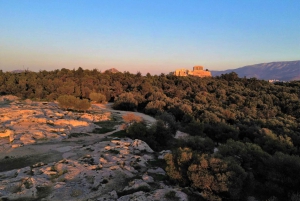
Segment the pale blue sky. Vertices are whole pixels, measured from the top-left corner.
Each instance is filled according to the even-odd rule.
[[[191,68],[195,65],[202,65],[210,70],[230,69],[252,64],[267,62],[296,60],[300,60],[300,0],[192,0],[188,1],[164,0],[99,0],[95,1],[89,0],[0,0],[0,69],[5,71],[25,68],[33,71],[44,70],[51,70],[63,68],[76,69],[80,66],[85,69],[95,69],[103,70],[114,67],[122,71],[128,70],[133,73],[137,71],[155,73],[167,73],[177,68]]]

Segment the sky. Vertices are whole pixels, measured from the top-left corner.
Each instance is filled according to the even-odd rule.
[[[6,71],[27,69],[33,71],[62,69],[60,68],[76,69],[80,66],[84,69],[97,69],[101,71],[111,68],[115,68],[122,72],[124,71],[156,74],[167,73],[179,68],[191,69],[196,65],[202,65],[205,69],[214,70],[232,69],[248,65],[267,62],[300,60],[300,0],[151,0],[47,0],[0,0],[0,69]]]

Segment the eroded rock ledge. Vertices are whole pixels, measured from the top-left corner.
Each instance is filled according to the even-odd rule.
[[[158,167],[151,166],[149,162],[157,159],[151,148],[144,142],[140,140],[132,140],[128,138],[120,139],[116,138],[112,140],[100,142],[79,148],[82,152],[89,151],[89,154],[87,154],[77,160],[67,159],[48,164],[38,163],[32,166],[0,173],[0,199],[5,200],[23,199],[54,200],[95,200],[99,201],[110,200],[126,201],[133,200],[171,200],[175,198],[182,201],[187,200],[187,195],[181,191],[181,189],[172,187],[165,184],[163,179],[165,174],[164,170]]]

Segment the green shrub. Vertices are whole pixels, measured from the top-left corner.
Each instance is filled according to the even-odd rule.
[[[58,97],[57,100],[60,107],[66,109],[74,109],[77,101],[77,98],[71,95],[62,95]]]
[[[184,139],[178,139],[177,142],[177,147],[188,147],[192,149],[194,151],[198,151],[202,153],[213,153],[215,145],[213,141],[209,138],[204,138],[197,136],[192,136]]]
[[[173,201],[179,201],[180,200],[179,197],[176,196],[176,192],[172,190],[170,191],[165,194],[165,198],[166,198]]]
[[[115,101],[113,105],[113,108],[116,109],[131,111],[135,110],[137,108],[138,104],[138,102],[134,97],[133,93],[127,92],[129,93],[122,93]]]
[[[91,106],[91,104],[87,99],[83,99],[81,100],[82,99],[77,99],[75,106],[75,110],[84,111],[88,110]]]
[[[187,124],[184,131],[189,134],[195,136],[200,136],[204,137],[204,132],[203,134],[204,127],[203,123],[201,123],[198,121],[191,121],[191,122]]]
[[[102,103],[106,101],[106,96],[100,93],[92,92],[89,96],[90,100],[94,101],[98,103]]]
[[[174,181],[183,186],[191,186],[196,189],[202,192],[203,197],[208,200],[222,200],[222,198],[239,199],[241,195],[243,184],[245,180],[246,176],[245,170],[235,163],[227,163],[227,161],[205,154],[200,154],[193,152],[188,148],[179,148],[172,153],[174,154],[166,154],[165,159],[167,164],[166,171],[169,177]]]
[[[61,95],[63,96],[59,96],[57,99],[59,106],[64,109],[72,109],[81,111],[85,111],[91,107],[91,106],[90,102],[86,99],[82,99],[82,100],[71,95]]]

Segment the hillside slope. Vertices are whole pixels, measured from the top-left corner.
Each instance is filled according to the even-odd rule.
[[[293,80],[300,80],[300,60],[296,61],[275,62],[265,63],[264,63],[246,66],[235,69],[231,69],[223,71],[211,71],[213,76],[218,76],[222,74],[233,72],[235,72],[240,76],[238,77],[242,77],[246,76],[248,78],[255,77],[259,79],[270,80],[290,81]]]

